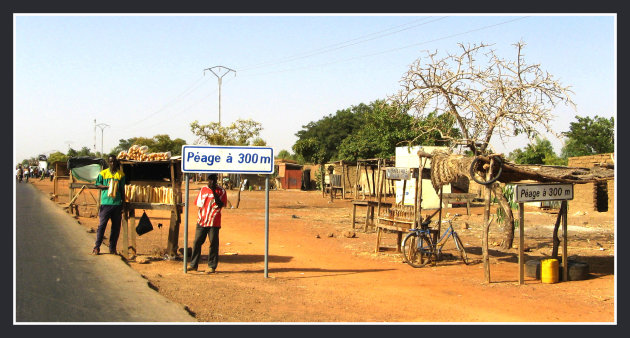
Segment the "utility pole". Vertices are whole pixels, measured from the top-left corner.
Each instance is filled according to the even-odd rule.
[[[94,119],[94,153],[96,154],[97,151],[96,146],[96,119]]]
[[[99,124],[94,127],[99,127],[101,130],[101,158],[103,155],[103,130],[107,127],[109,127],[109,125],[102,123]]]
[[[221,124],[221,90],[222,78],[231,71],[234,72],[234,73],[236,77],[236,71],[232,69],[222,66],[216,66],[205,69],[204,70],[204,74],[205,76],[205,71],[208,70],[212,72],[218,79],[219,93],[218,91],[219,99],[219,127]],[[222,75],[217,74],[214,70],[215,69],[219,69],[216,71],[221,72],[222,70],[226,70],[225,71]]]

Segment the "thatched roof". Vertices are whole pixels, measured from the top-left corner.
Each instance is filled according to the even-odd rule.
[[[614,165],[606,164],[597,165],[591,168],[584,168],[560,166],[538,165],[522,165],[509,162],[505,159],[502,159],[502,172],[497,181],[504,183],[512,183],[524,181],[534,181],[544,183],[571,183],[580,184],[600,181],[605,180],[614,179]],[[470,180],[469,169],[474,158],[461,155],[457,155],[442,153],[429,154],[419,150],[418,155],[420,156],[432,158],[431,179],[436,190],[443,184],[454,182],[457,176],[467,176]],[[489,163],[491,158],[483,156],[478,156],[477,159],[482,162]]]
[[[600,181],[614,178],[614,167],[610,166],[597,166],[590,168],[583,168],[559,166],[535,165],[520,165],[508,162],[503,163],[503,170],[501,175],[498,180],[504,183],[516,182],[526,180],[532,180],[540,182],[548,182],[571,183],[579,184]]]

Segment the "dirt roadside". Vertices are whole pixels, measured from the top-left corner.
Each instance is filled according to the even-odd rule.
[[[354,238],[343,235],[351,229],[352,207],[350,200],[336,199],[331,203],[317,191],[270,191],[268,278],[264,278],[265,222],[265,195],[263,191],[246,191],[241,193],[240,208],[224,210],[220,249],[220,262],[216,274],[184,273],[182,261],[162,259],[168,236],[169,212],[146,210],[156,229],[137,238],[137,259],[127,263],[143,275],[165,297],[188,307],[199,322],[277,322],[281,323],[406,322],[615,322],[615,222],[613,213],[569,214],[568,257],[590,264],[590,279],[546,285],[527,276],[524,285],[518,285],[517,249],[500,250],[498,244],[502,238],[500,228],[493,223],[490,233],[491,283],[485,284],[481,256],[482,208],[472,208],[469,217],[464,207],[444,211],[463,214],[454,225],[475,263],[466,266],[459,261],[443,261],[434,266],[415,269],[402,262],[400,254],[395,252],[396,234],[384,234],[381,252],[375,253],[376,233],[356,230]],[[551,254],[551,236],[556,217],[554,212],[534,208],[526,211],[525,238],[528,259],[543,258]],[[97,226],[96,209],[91,205],[98,196],[95,191],[89,191],[76,199],[80,206],[79,231],[93,232]],[[47,195],[52,195],[52,181],[29,181]],[[67,186],[61,184],[56,204],[60,207],[68,203]],[[188,245],[193,245],[195,210],[190,210]],[[190,199],[196,198],[198,186],[191,184]],[[179,237],[180,247],[184,247],[182,223]],[[202,260],[206,258],[208,242],[202,248]],[[237,191],[228,191],[228,197],[234,198]]]

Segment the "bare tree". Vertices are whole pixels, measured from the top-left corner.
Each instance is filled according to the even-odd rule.
[[[409,112],[419,119],[432,112],[451,115],[456,121],[463,138],[457,141],[462,142],[476,155],[488,153],[491,138],[496,135],[505,143],[508,138],[524,133],[532,140],[542,129],[554,135],[560,135],[553,128],[552,122],[554,117],[551,112],[558,104],[562,103],[576,107],[570,97],[571,92],[570,87],[564,86],[548,73],[542,70],[539,64],[527,65],[523,58],[524,41],[514,44],[517,51],[516,61],[504,60],[488,44],[470,45],[458,44],[460,52],[440,57],[437,52],[426,52],[426,57],[418,58],[410,67],[401,80],[402,90],[388,99],[392,102],[409,108]],[[511,248],[514,230],[512,209],[505,210],[507,216],[506,239],[503,243],[503,248]],[[491,188],[499,199],[502,209],[507,204],[495,183]],[[440,131],[446,140],[453,137],[440,130],[439,125],[433,128]],[[421,133],[426,133],[433,130],[425,130]]]
[[[262,128],[262,124],[251,119],[238,119],[233,123],[226,127],[216,122],[211,122],[206,125],[202,125],[196,120],[190,124],[191,132],[197,137],[196,144],[225,145],[262,145],[267,143],[258,136]],[[240,204],[241,184],[242,186],[241,175],[238,175],[239,179],[238,186],[236,208],[238,208]],[[228,200],[229,205],[233,203]]]

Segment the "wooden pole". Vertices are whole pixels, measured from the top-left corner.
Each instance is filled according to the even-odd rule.
[[[372,189],[370,185],[370,178],[367,169],[367,165],[364,166],[364,170],[365,172],[367,185],[369,193],[369,196],[372,196]]]
[[[84,184],[80,189],[78,193],[72,197],[72,198],[69,203],[69,205],[72,205],[74,202],[83,191],[86,187]],[[72,188],[71,189],[72,191]]]
[[[355,181],[355,190],[354,192],[355,200],[358,199],[359,184],[360,180],[359,178],[360,170],[360,161],[357,160],[356,172]]]
[[[444,186],[440,187],[440,195],[439,210],[438,221],[437,238],[440,238],[441,234],[441,227],[442,213],[442,209],[443,191],[443,187]]]
[[[380,242],[382,234],[382,230],[380,226],[379,227],[380,222],[380,218],[381,202],[382,194],[381,196],[380,191],[382,191],[383,180],[380,180],[378,197],[378,203],[376,217],[376,224],[377,232],[376,247],[375,252],[379,252],[380,246]],[[381,174],[380,169],[378,175],[380,176]],[[369,206],[369,201],[368,204]]]
[[[491,282],[490,273],[489,259],[488,244],[489,228],[491,221],[492,223],[492,218],[490,218],[485,224],[482,241],[482,248],[484,267],[484,274],[486,284]]]
[[[562,208],[564,211],[562,223],[563,231],[563,280],[566,281],[568,280],[568,250],[567,246],[568,242],[567,233],[567,208],[568,210],[567,201],[563,199],[562,204],[563,208]]]
[[[330,193],[330,201],[332,204],[333,200],[333,182],[332,177],[334,169],[332,170],[328,170],[329,183],[330,187],[329,191]]]
[[[341,162],[341,200],[346,199],[346,178],[345,171],[346,173],[343,163],[343,159]]]
[[[558,259],[558,250],[560,243],[560,241],[558,237],[558,231],[564,212],[565,205],[561,203],[561,207],[558,213],[554,228],[552,235],[552,241],[553,243],[552,248],[552,252],[551,257],[555,259]]]
[[[179,229],[180,222],[179,217],[179,212],[177,204],[180,202],[178,190],[176,184],[175,170],[174,167],[173,162],[170,163],[171,179],[171,184],[173,191],[173,202],[169,227],[169,234],[167,246],[167,254],[171,257],[175,257],[177,254],[178,245]],[[184,248],[185,250],[188,248]]]
[[[417,178],[415,179],[414,202],[413,219],[412,228],[418,228],[418,187],[419,177]],[[420,170],[418,175],[419,176],[420,176]]]
[[[123,242],[123,247],[122,254],[124,258],[128,260],[129,258],[128,248],[129,244],[128,239],[128,219],[127,208],[123,206],[123,218],[122,222]]]
[[[321,181],[322,197],[325,197],[325,171],[324,164],[320,164],[320,175]]]
[[[419,182],[419,196],[418,211],[419,223],[421,226],[422,222],[422,213],[421,215],[422,209],[422,203],[423,197],[422,192],[423,194],[422,181],[422,175],[424,167],[426,164],[428,160],[428,158],[424,158],[424,161],[420,161],[422,162],[420,168],[418,180]]]
[[[135,256],[137,253],[135,223],[135,209],[131,209],[127,212],[129,212],[129,228],[131,240],[131,244],[130,247],[131,251],[130,256]]]
[[[381,174],[382,164],[381,166],[382,159],[378,159],[378,164],[377,166],[378,174],[376,178],[378,180],[374,182],[375,186],[378,185],[379,189],[378,195],[382,195],[382,185],[383,175]]]
[[[518,256],[519,270],[519,285],[524,285],[524,203],[519,203],[519,252]]]
[[[407,180],[403,180],[402,195],[401,204],[404,208],[405,195],[406,191],[406,186]]]
[[[377,217],[377,225],[378,223],[378,218],[380,217],[381,211],[381,202],[382,196],[383,180],[380,180],[379,188],[377,196],[378,198]],[[379,176],[382,175],[379,170]]]
[[[486,190],[486,201],[484,211],[484,222],[487,222],[489,218],[491,205],[491,201],[492,195],[491,186],[489,185],[485,185],[484,187]],[[490,165],[486,174],[486,181],[490,180],[492,176],[492,170],[494,161],[494,157],[490,159]]]

